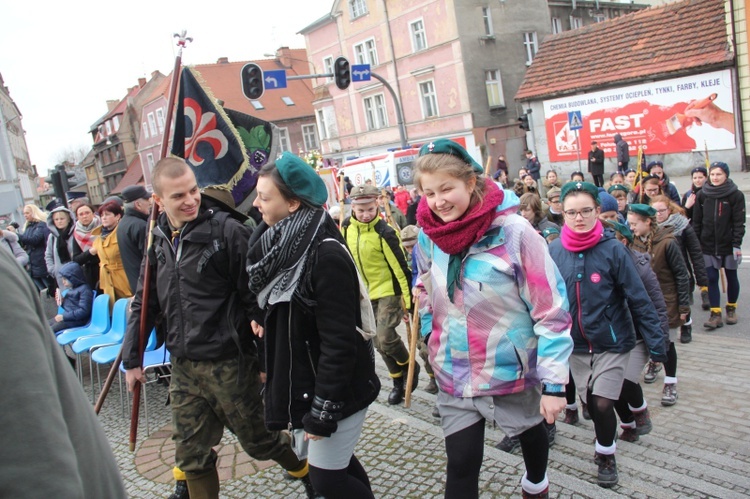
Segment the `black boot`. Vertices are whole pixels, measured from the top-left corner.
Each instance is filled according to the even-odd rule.
[[[692,325],[683,325],[681,327],[680,342],[684,344],[690,343],[692,340]]]
[[[405,387],[404,389],[405,381],[403,375],[393,379],[393,388],[390,393],[388,397],[388,403],[391,405],[395,405],[400,404],[403,400],[405,392]]]
[[[189,499],[189,494],[186,480],[177,480],[176,483],[174,492],[170,495],[168,499]]]

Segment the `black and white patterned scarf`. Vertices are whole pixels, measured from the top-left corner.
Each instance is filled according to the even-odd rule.
[[[325,219],[325,212],[321,209],[301,208],[270,227],[263,222],[256,231],[250,241],[248,253],[248,262],[249,288],[256,295],[261,308],[281,302],[290,302],[295,295],[306,305],[313,306],[311,276],[311,264],[316,256],[317,244],[312,244]]]

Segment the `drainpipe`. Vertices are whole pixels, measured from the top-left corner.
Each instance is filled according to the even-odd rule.
[[[731,46],[734,57],[733,77],[734,97],[737,104],[738,118],[736,122],[738,126],[738,135],[740,139],[740,146],[742,171],[747,171],[744,127],[740,91],[739,71],[737,58],[735,26],[734,11],[734,0],[729,0],[730,14],[731,38]]]
[[[393,42],[393,39],[387,5],[387,0],[382,0],[385,16],[391,56],[393,63],[395,83],[396,88],[395,91],[399,98],[395,100],[394,105],[397,106],[397,116],[399,113],[398,107],[400,106],[401,96],[397,64]],[[400,129],[402,144],[402,148],[405,148],[405,144],[408,143],[408,137],[406,134],[406,126],[402,122]]]

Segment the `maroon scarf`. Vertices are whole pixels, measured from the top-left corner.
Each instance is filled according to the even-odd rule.
[[[575,252],[584,251],[593,247],[598,243],[602,236],[604,231],[603,226],[599,220],[597,219],[596,223],[592,229],[586,232],[580,233],[572,230],[567,225],[563,225],[561,232],[561,242],[563,247],[568,251]]]
[[[455,255],[464,251],[481,239],[494,218],[496,208],[503,202],[504,194],[493,181],[488,180],[485,184],[485,193],[483,202],[472,207],[459,219],[445,223],[429,209],[426,197],[422,196],[417,209],[417,220],[427,236],[444,252],[450,255]]]

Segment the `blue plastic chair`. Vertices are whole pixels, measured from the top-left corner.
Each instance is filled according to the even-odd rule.
[[[147,435],[150,435],[150,426],[148,412],[147,385],[156,382],[161,378],[171,377],[171,374],[167,375],[162,375],[157,373],[153,380],[148,380],[149,371],[153,371],[157,368],[164,367],[171,367],[171,356],[164,343],[162,346],[155,350],[144,352],[144,356],[142,365],[147,381],[142,387],[143,395],[143,404],[146,422],[146,427]],[[125,372],[125,367],[121,364],[119,369],[121,374]]]
[[[72,343],[83,336],[100,335],[106,333],[110,327],[110,319],[109,308],[110,298],[108,294],[103,294],[96,297],[93,304],[91,321],[89,325],[64,330],[56,337],[58,344],[65,346]]]

